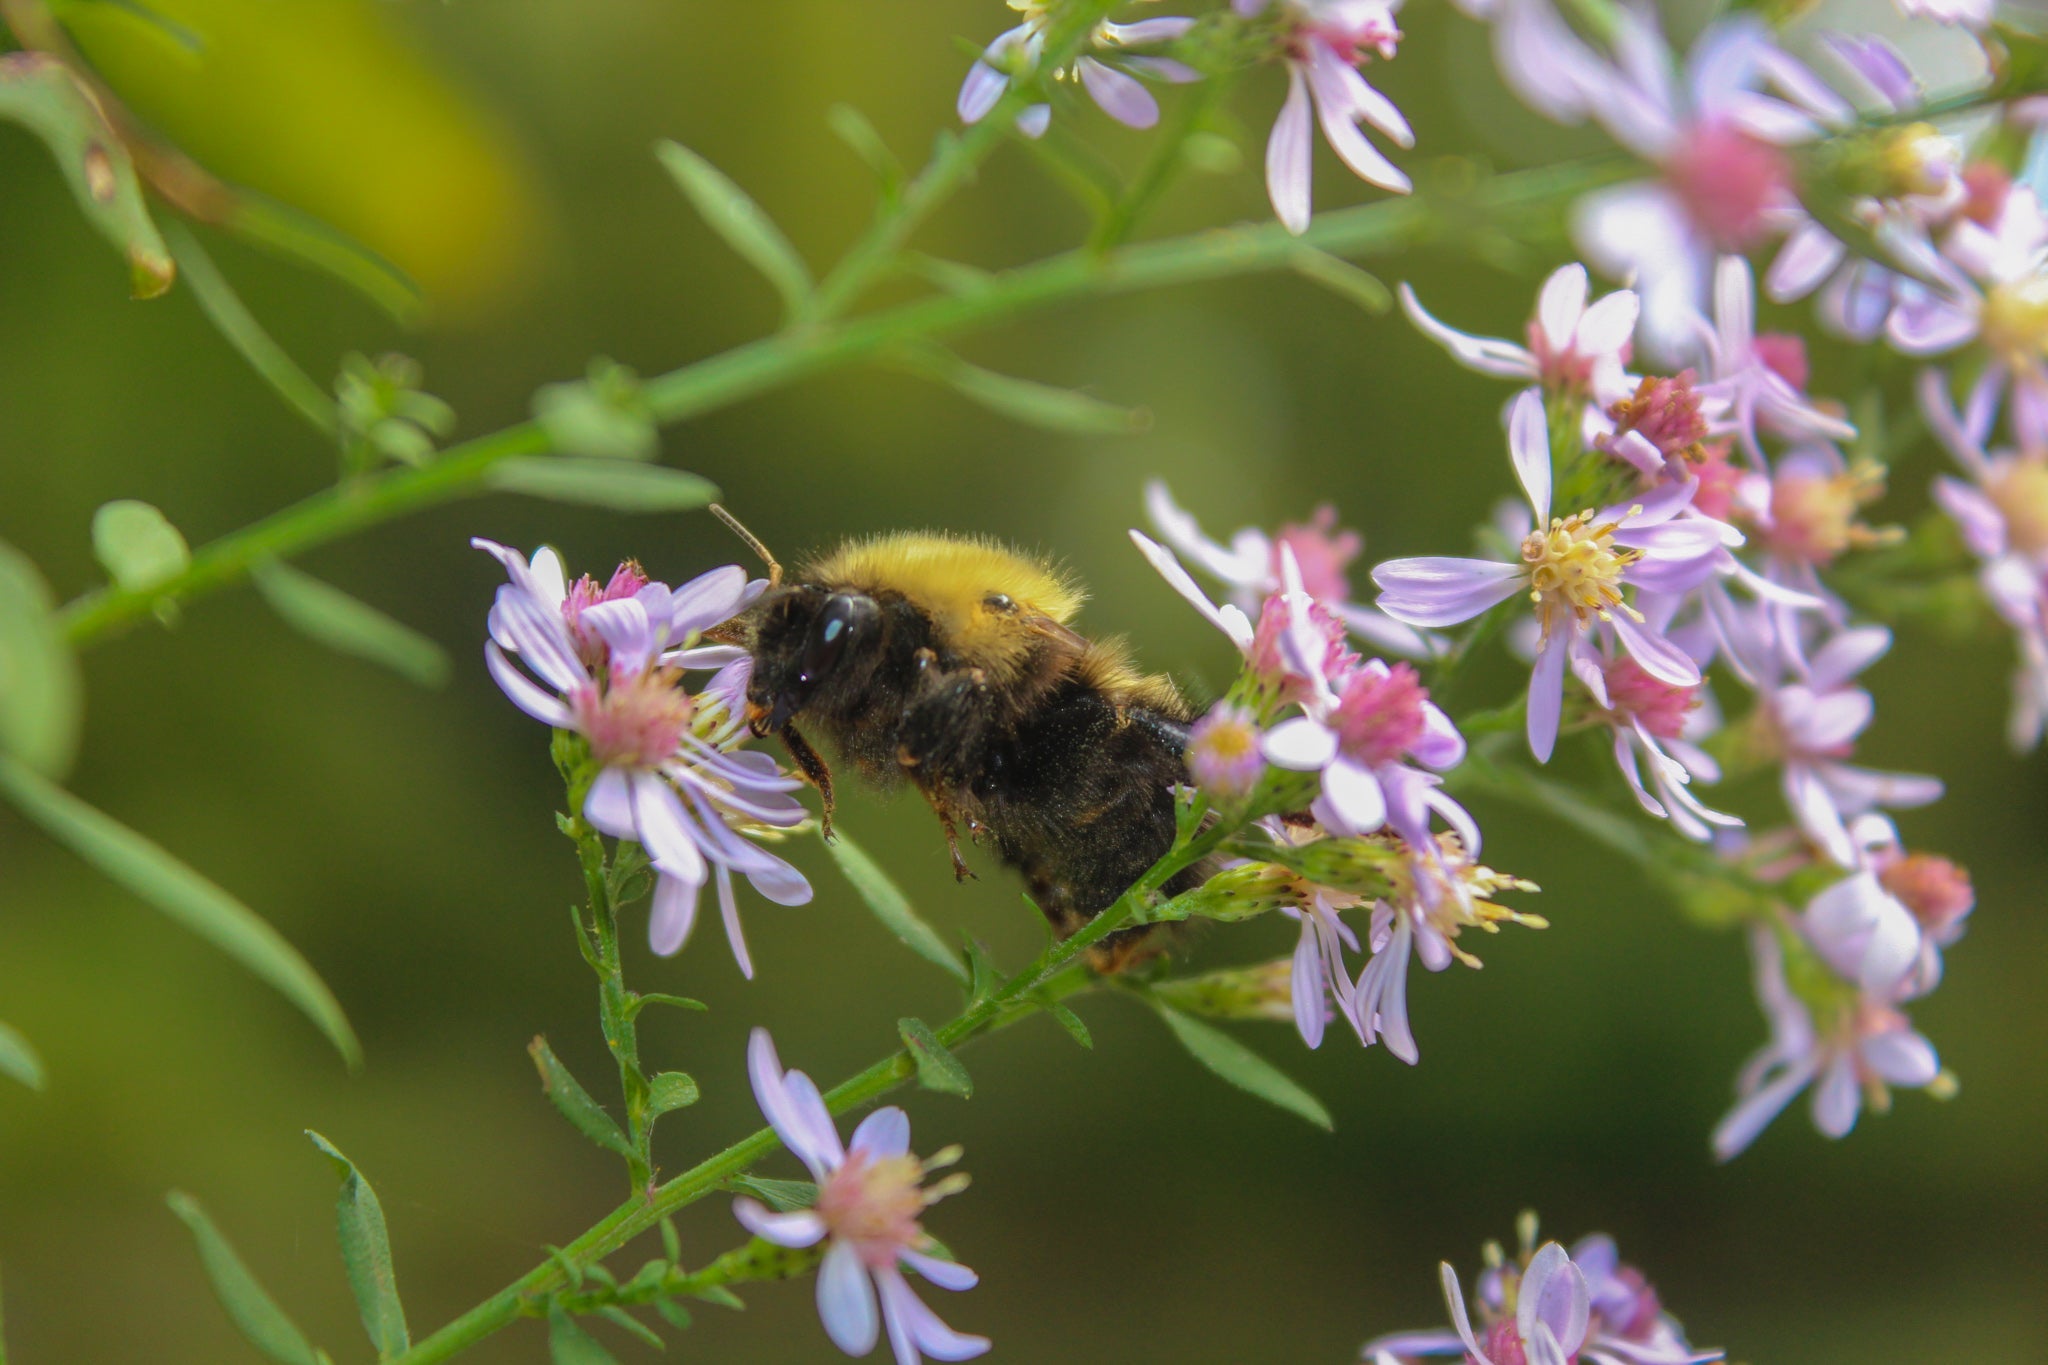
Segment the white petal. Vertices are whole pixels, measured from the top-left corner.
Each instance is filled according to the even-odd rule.
[[[1580,321],[1585,313],[1589,288],[1585,266],[1575,262],[1559,268],[1548,277],[1539,294],[1537,320],[1552,352],[1562,352],[1573,347]]]
[[[1422,307],[1408,284],[1402,281],[1397,287],[1397,296],[1406,315],[1418,329],[1445,349],[1460,365],[1495,377],[1526,381],[1538,377],[1534,356],[1524,348],[1500,339],[1478,337],[1456,331],[1437,320]]]
[[[691,882],[672,875],[657,875],[649,922],[650,947],[659,956],[671,956],[684,946],[693,927],[701,881]]]
[[[572,719],[569,708],[553,695],[531,680],[510,661],[496,641],[486,640],[485,647],[487,669],[501,688],[520,710],[545,724],[559,728],[570,727]]]
[[[1321,771],[1337,754],[1338,739],[1334,732],[1313,718],[1302,716],[1282,721],[1267,732],[1262,741],[1262,750],[1269,762],[1295,771]]]
[[[1287,230],[1298,235],[1306,230],[1311,214],[1311,176],[1310,101],[1305,77],[1298,64],[1289,63],[1289,92],[1270,133],[1266,156],[1267,189],[1275,213]]]
[[[1231,605],[1219,607],[1213,603],[1168,550],[1133,529],[1129,535],[1147,560],[1189,604],[1226,634],[1241,651],[1249,650],[1254,638],[1254,629],[1242,611]]]
[[[1517,394],[1511,404],[1508,423],[1510,455],[1517,475],[1534,511],[1538,527],[1548,526],[1551,514],[1552,470],[1546,414],[1540,390],[1532,387]]]
[[[1323,795],[1342,821],[1345,833],[1354,836],[1363,835],[1381,827],[1387,819],[1387,802],[1380,783],[1370,768],[1339,755],[1323,770]]]
[[[780,1213],[771,1210],[749,1198],[742,1197],[735,1200],[734,1216],[753,1234],[777,1245],[798,1248],[813,1246],[826,1234],[824,1221],[815,1211],[806,1209]]]

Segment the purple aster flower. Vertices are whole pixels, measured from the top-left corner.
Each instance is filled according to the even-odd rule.
[[[1607,654],[1579,675],[1612,732],[1615,762],[1641,807],[1655,818],[1668,820],[1684,836],[1703,843],[1713,838],[1713,827],[1740,827],[1741,819],[1706,807],[1690,790],[1691,782],[1713,783],[1720,779],[1719,765],[1697,743],[1715,728],[1718,720],[1704,704],[1704,686],[1677,686],[1651,675],[1630,656]],[[1643,784],[1643,768],[1647,768],[1654,794]]]
[[[1572,31],[1550,0],[1453,0],[1454,5],[1468,16],[1491,25],[1495,62],[1504,80],[1522,102],[1554,121],[1571,125],[1582,122],[1593,105],[1588,91],[1611,77],[1607,64]]]
[[[1355,933],[1339,919],[1340,902],[1356,903],[1357,898],[1337,895],[1318,887],[1308,903],[1296,910],[1283,906],[1281,912],[1299,920],[1300,932],[1289,976],[1293,1018],[1304,1043],[1313,1050],[1321,1045],[1330,1011],[1325,1000],[1332,1002],[1336,1013],[1350,1023],[1362,1042],[1368,1041],[1359,1017],[1352,980],[1343,955],[1346,949],[1355,952],[1360,948]]]
[[[1797,929],[1818,955],[1842,978],[1874,998],[1892,1000],[1925,993],[1931,981],[1908,990],[1908,979],[1923,962],[1922,934],[1918,920],[1886,886],[1876,867],[1881,852],[1898,847],[1891,823],[1879,815],[1859,816],[1849,827],[1856,857],[1850,873],[1815,895],[1798,918]]]
[[[1573,262],[1551,273],[1540,292],[1536,314],[1526,326],[1527,344],[1469,335],[1447,327],[1424,310],[1406,283],[1399,285],[1399,300],[1412,323],[1466,368],[1499,378],[1540,385],[1551,396],[1592,400],[1595,412],[1628,397],[1636,382],[1626,371],[1640,304],[1633,290],[1616,290],[1588,306],[1588,279],[1584,266]]]
[[[1547,761],[1556,742],[1567,659],[1589,656],[1594,628],[1610,633],[1652,675],[1680,687],[1699,683],[1699,668],[1684,651],[1644,624],[1643,614],[1625,601],[1624,588],[1638,587],[1657,592],[1686,592],[1715,573],[1725,544],[1718,524],[1704,519],[1674,520],[1689,505],[1691,487],[1673,484],[1625,507],[1552,518],[1550,452],[1543,404],[1535,390],[1526,390],[1515,399],[1509,418],[1509,451],[1537,523],[1522,542],[1517,563],[1440,556],[1389,561],[1373,569],[1382,611],[1417,627],[1444,627],[1467,620],[1524,591],[1534,602],[1541,635],[1528,694],[1528,739],[1538,761]]]
[[[1750,14],[1717,21],[1701,33],[1685,59],[1683,83],[1672,82],[1673,57],[1651,19],[1635,9],[1619,9],[1616,66],[1587,89],[1591,112],[1618,141],[1659,168],[1661,178],[1598,190],[1581,201],[1574,212],[1574,235],[1589,261],[1613,278],[1632,280],[1642,297],[1643,316],[1637,339],[1659,361],[1676,360],[1693,338],[1692,316],[1702,309],[1716,257],[1748,252],[1798,217],[1792,163],[1784,148],[1816,139],[1854,114],[1849,105],[1776,45],[1764,21]]]
[[[870,1353],[884,1328],[899,1365],[918,1365],[923,1355],[942,1361],[965,1361],[988,1351],[989,1339],[952,1331],[917,1297],[902,1273],[905,1266],[939,1288],[960,1292],[975,1286],[978,1277],[967,1267],[932,1254],[933,1241],[918,1222],[925,1208],[966,1186],[965,1176],[955,1175],[925,1189],[924,1176],[953,1158],[922,1163],[909,1153],[909,1120],[899,1107],[880,1108],[859,1123],[849,1144],[843,1145],[818,1089],[803,1071],[783,1072],[769,1033],[756,1027],[750,1037],[748,1060],[754,1094],[764,1115],[785,1146],[803,1162],[819,1185],[814,1207],[779,1214],[744,1196],[734,1202],[735,1217],[753,1234],[783,1247],[807,1247],[830,1242],[818,1272],[817,1301],[821,1322],[833,1343],[850,1356]]]
[[[1884,468],[1872,461],[1849,462],[1834,445],[1816,442],[1791,450],[1770,471],[1745,473],[1735,484],[1734,516],[1753,529],[1766,556],[1763,578],[1800,597],[1838,627],[1846,618],[1846,607],[1826,585],[1820,573],[1848,551],[1895,544],[1903,533],[1897,528],[1871,527],[1859,519],[1862,509],[1884,496]],[[1799,604],[1780,602],[1773,605],[1782,608]]]
[[[1742,1152],[1801,1091],[1813,1085],[1812,1114],[1815,1125],[1825,1136],[1839,1139],[1852,1130],[1866,1098],[1880,1111],[1889,1106],[1889,1085],[1942,1091],[1948,1085],[1933,1047],[1890,1003],[1845,990],[1824,1006],[1811,1006],[1792,990],[1787,978],[1783,950],[1773,929],[1758,924],[1749,933],[1757,993],[1771,1030],[1771,1041],[1746,1064],[1738,1079],[1738,1102],[1716,1128],[1711,1141],[1716,1156],[1725,1162]]]
[[[1192,727],[1186,750],[1186,765],[1198,789],[1213,798],[1225,801],[1241,801],[1254,791],[1266,769],[1257,717],[1250,709],[1227,702],[1218,703]]]
[[[1604,1365],[1707,1365],[1725,1358],[1721,1350],[1696,1351],[1687,1344],[1678,1321],[1664,1311],[1656,1291],[1636,1268],[1620,1263],[1612,1239],[1600,1233],[1583,1239],[1568,1252],[1554,1240],[1533,1249],[1534,1215],[1525,1215],[1523,1252],[1515,1262],[1493,1266],[1480,1276],[1473,1301],[1482,1330],[1476,1332],[1455,1269],[1445,1262],[1439,1272],[1455,1331],[1406,1332],[1380,1338],[1366,1344],[1362,1356],[1373,1365],[1394,1365],[1416,1358],[1461,1354],[1480,1365],[1568,1365],[1580,1361]]]
[[[1922,374],[1919,400],[1932,430],[1970,477],[1968,483],[1945,475],[1935,480],[1934,497],[1961,530],[1963,539],[1980,563],[1979,584],[1998,614],[2015,632],[2021,660],[2013,681],[2014,703],[2007,735],[2015,748],[2024,751],[2039,745],[2048,713],[2048,454],[2041,451],[1988,453],[1985,446],[1992,418],[1990,403],[1977,400],[1963,417],[1950,404],[1945,377],[1931,369]]]
[[[802,873],[747,838],[798,825],[808,813],[789,793],[800,785],[763,753],[734,749],[743,739],[733,677],[745,664],[730,662],[706,692],[693,697],[681,687],[680,669],[723,659],[717,647],[698,650],[697,637],[742,610],[754,589],[736,565],[712,571],[673,591],[625,567],[602,589],[588,578],[570,589],[553,550],[543,549],[529,560],[509,548],[479,537],[471,543],[498,558],[512,580],[499,588],[490,613],[486,660],[493,677],[517,707],[546,724],[583,737],[598,771],[585,796],[581,815],[603,833],[642,844],[657,874],[649,930],[653,950],[666,956],[679,950],[693,927],[699,891],[714,880],[732,950],[745,976],[753,975],[733,894],[732,873],[740,873],[769,900],[786,905],[806,904],[813,893]]]
[[[1185,17],[1160,17],[1124,24],[1102,20],[1091,33],[1088,48],[1093,55],[1078,56],[1069,68],[1054,72],[1054,79],[1077,79],[1103,113],[1132,128],[1145,129],[1156,125],[1160,114],[1156,100],[1132,72],[1180,84],[1200,79],[1199,73],[1172,59],[1126,51],[1170,42],[1186,33],[1196,21]],[[977,123],[992,110],[1014,77],[1034,72],[1042,56],[1045,32],[1054,6],[1038,0],[1009,0],[1010,7],[1023,15],[1023,22],[996,37],[969,70],[957,98],[957,114],[964,123]],[[1015,126],[1029,137],[1041,137],[1049,123],[1051,106],[1037,103],[1019,112]]]
[[[1398,193],[1408,193],[1412,182],[1366,138],[1357,125],[1363,120],[1403,149],[1414,146],[1413,130],[1392,102],[1363,78],[1357,67],[1374,57],[1393,59],[1401,35],[1393,17],[1399,0],[1278,0],[1283,16],[1283,46],[1289,82],[1288,96],[1272,128],[1266,155],[1267,187],[1276,215],[1291,233],[1305,232],[1311,215],[1312,146],[1311,107],[1329,145],[1352,172],[1368,183]],[[1233,0],[1240,15],[1253,15],[1267,9],[1272,0]]]
[[[1754,280],[1747,262],[1739,256],[1724,256],[1716,263],[1713,288],[1713,323],[1695,320],[1709,378],[1699,386],[1702,395],[1718,401],[1727,415],[1713,427],[1715,436],[1733,435],[1757,469],[1769,468],[1759,438],[1759,430],[1788,440],[1808,442],[1851,440],[1856,428],[1815,403],[1805,392],[1808,370],[1803,342],[1796,336],[1755,332]]]
[[[1986,223],[1967,217],[1953,228],[1943,243],[1944,256],[1955,265],[1945,289],[1922,289],[1891,312],[1885,333],[1893,346],[1908,354],[1933,356],[1973,342],[1978,343],[1987,360],[1965,406],[1968,411],[1993,410],[2005,398],[2010,432],[2021,449],[2048,449],[2048,221],[2032,188],[2016,184],[2007,191],[1995,216]]]
[[[1306,523],[1286,523],[1273,536],[1253,526],[1237,530],[1226,545],[1207,537],[1194,517],[1175,503],[1163,481],[1153,480],[1145,487],[1147,514],[1163,541],[1229,590],[1229,598],[1248,619],[1260,612],[1264,601],[1280,591],[1282,550],[1292,553],[1306,593],[1324,608],[1339,617],[1352,633],[1380,648],[1408,657],[1431,657],[1440,649],[1442,641],[1395,621],[1370,606],[1354,601],[1347,569],[1363,549],[1363,538],[1352,530],[1339,530],[1334,507],[1320,506]]]

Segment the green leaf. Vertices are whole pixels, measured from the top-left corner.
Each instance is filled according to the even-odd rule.
[[[43,52],[21,51],[0,55],[0,118],[25,126],[49,147],[87,218],[128,259],[133,297],[151,299],[169,290],[176,276],[176,266],[148,211],[143,189],[124,144],[107,122],[96,100],[60,60]]]
[[[1002,978],[986,949],[978,940],[963,935],[970,977],[968,985],[969,1003],[976,1003],[993,995],[1000,986]]]
[[[693,1326],[693,1319],[688,1309],[673,1299],[663,1298],[656,1300],[655,1305],[657,1311],[666,1322],[680,1330],[685,1330]]]
[[[181,574],[190,564],[190,551],[185,539],[155,506],[138,500],[125,499],[108,502],[95,510],[90,533],[96,557],[118,587],[129,592],[143,592]]]
[[[746,1305],[732,1290],[723,1285],[709,1285],[695,1291],[693,1296],[701,1300],[736,1311],[744,1311]]]
[[[544,1037],[537,1036],[528,1048],[541,1076],[544,1093],[570,1123],[594,1143],[629,1159],[635,1156],[633,1147],[619,1125],[592,1098],[553,1054]]]
[[[1058,1001],[1044,1002],[1045,1011],[1080,1045],[1092,1050],[1092,1036],[1084,1021],[1069,1007]]]
[[[422,687],[442,687],[451,671],[447,654],[436,642],[339,589],[279,561],[266,561],[253,566],[252,577],[261,595],[285,622],[320,645],[383,666]]]
[[[566,503],[597,506],[621,512],[648,513],[688,510],[707,505],[719,496],[716,486],[692,473],[632,461],[600,458],[519,456],[498,461],[485,473],[484,484],[491,489]]]
[[[904,177],[904,168],[874,126],[860,110],[848,104],[835,104],[827,112],[827,125],[862,161],[877,177],[885,201],[893,201],[900,191]]]
[[[656,1350],[665,1350],[665,1344],[661,1337],[649,1327],[635,1318],[621,1306],[607,1305],[598,1309],[598,1314]]]
[[[1145,409],[1125,409],[1085,394],[983,369],[938,346],[915,346],[903,349],[900,362],[912,372],[948,385],[964,397],[1010,419],[1055,432],[1076,435],[1126,435],[1144,431],[1151,425],[1151,414]]]
[[[261,326],[195,236],[180,223],[172,219],[164,229],[174,259],[208,319],[250,366],[283,400],[323,434],[333,435],[339,428],[335,402]]]
[[[279,991],[320,1028],[354,1070],[361,1065],[361,1048],[337,1000],[301,955],[274,928],[236,898],[150,840],[10,760],[0,756],[0,791],[46,833],[111,879],[217,947]]]
[[[221,206],[220,225],[326,273],[362,294],[397,321],[411,326],[425,314],[425,300],[417,284],[392,262],[323,221],[286,204],[242,187],[224,190],[228,197]]]
[[[48,777],[62,776],[75,755],[82,705],[82,690],[76,658],[57,621],[51,596],[36,566],[13,547],[0,540],[0,754],[10,754],[31,769]]]
[[[641,993],[634,996],[626,1005],[625,1014],[628,1019],[636,1018],[649,1005],[661,1005],[691,1011],[708,1011],[708,1005],[695,999],[664,993]],[[578,923],[580,928],[582,918],[578,910]]]
[[[659,433],[653,412],[643,396],[636,373],[603,357],[593,358],[586,379],[545,385],[534,394],[533,412],[558,451],[571,455],[641,461],[651,460],[659,453]]]
[[[649,1106],[651,1114],[656,1117],[696,1103],[700,1092],[694,1079],[685,1073],[671,1071],[657,1074],[649,1080]]]
[[[1385,284],[1372,274],[1338,257],[1310,246],[1300,245],[1289,258],[1289,265],[1299,275],[1330,290],[1375,315],[1383,314],[1392,306],[1393,298]]]
[[[920,1084],[926,1088],[966,1098],[971,1097],[973,1088],[971,1078],[963,1065],[937,1038],[924,1022],[914,1017],[899,1020],[899,1036],[916,1062]]]
[[[885,928],[913,952],[945,970],[963,985],[969,984],[969,972],[934,929],[917,915],[903,893],[879,866],[849,839],[841,825],[826,846],[842,873]]]
[[[1318,1100],[1266,1060],[1225,1033],[1156,1001],[1152,1002],[1179,1041],[1196,1060],[1229,1083],[1327,1130],[1334,1128],[1330,1115]]]
[[[587,1333],[557,1304],[549,1307],[549,1348],[553,1365],[617,1365],[616,1357]]]
[[[341,1179],[337,1202],[338,1233],[344,1264],[366,1333],[382,1359],[399,1353],[409,1347],[409,1334],[396,1283],[385,1218],[378,1196],[351,1161],[319,1133],[307,1129],[306,1136],[332,1161]]]
[[[790,1212],[815,1206],[819,1193],[817,1185],[809,1181],[777,1180],[748,1175],[732,1177],[728,1183],[729,1187],[737,1191],[754,1196],[777,1212]]]
[[[32,1090],[41,1091],[46,1083],[45,1071],[40,1058],[25,1036],[8,1024],[0,1021],[0,1074],[5,1074]]]
[[[813,287],[809,271],[779,228],[741,188],[702,157],[675,142],[665,140],[656,144],[656,155],[703,219],[733,250],[763,274],[782,298],[787,312],[794,314],[803,306]]]
[[[242,1334],[267,1357],[284,1365],[318,1365],[321,1358],[299,1329],[264,1290],[194,1197],[174,1190],[167,1197],[168,1206],[187,1225],[196,1242],[201,1262],[223,1307]]]

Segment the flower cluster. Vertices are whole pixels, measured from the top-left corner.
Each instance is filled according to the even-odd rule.
[[[1410,1365],[1432,1357],[1460,1356],[1479,1365],[1566,1365],[1577,1360],[1605,1365],[1703,1365],[1724,1359],[1724,1351],[1692,1349],[1678,1320],[1666,1311],[1656,1290],[1637,1269],[1620,1261],[1614,1241],[1602,1233],[1583,1238],[1568,1251],[1554,1240],[1537,1247],[1534,1215],[1523,1215],[1519,1256],[1509,1261],[1496,1243],[1487,1245],[1487,1267],[1478,1280],[1469,1309],[1456,1270],[1447,1262],[1440,1267],[1444,1296],[1454,1329],[1397,1333],[1368,1342],[1360,1353],[1367,1365]]]
[[[501,562],[511,580],[499,588],[488,618],[487,664],[494,679],[521,711],[580,740],[587,759],[578,812],[594,829],[642,845],[656,874],[649,935],[656,953],[678,952],[693,927],[700,891],[714,882],[732,951],[744,975],[753,975],[734,896],[734,873],[776,904],[803,905],[813,894],[803,874],[758,841],[803,823],[808,814],[790,793],[801,784],[763,753],[745,749],[744,696],[751,660],[736,647],[700,643],[705,632],[737,615],[765,587],[734,566],[713,570],[672,591],[629,561],[602,584],[587,575],[571,585],[559,555],[545,546],[528,558],[494,541],[472,542]],[[686,690],[685,672],[717,669],[701,691]]]

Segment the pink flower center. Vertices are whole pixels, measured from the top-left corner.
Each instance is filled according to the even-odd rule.
[[[907,1155],[877,1159],[858,1147],[822,1182],[815,1208],[834,1239],[850,1242],[870,1269],[894,1265],[900,1251],[918,1246],[925,1238],[918,1220],[928,1202],[921,1187],[923,1168],[916,1158]]]
[[[1280,593],[1267,597],[1256,627],[1251,656],[1252,670],[1264,681],[1279,685],[1281,700],[1299,702],[1308,695],[1280,647],[1280,640],[1288,625],[1289,611]],[[1323,657],[1319,663],[1324,677],[1337,677],[1356,663],[1358,658],[1346,648],[1346,629],[1342,620],[1317,601],[1308,606],[1309,620],[1323,636]]]
[[[1428,695],[1414,669],[1406,663],[1398,663],[1383,673],[1358,670],[1347,679],[1333,723],[1344,753],[1369,767],[1392,762],[1411,749],[1424,733],[1427,721],[1424,708]]]
[[[1482,1343],[1487,1357],[1495,1365],[1527,1365],[1527,1355],[1515,1321],[1511,1319],[1504,1319],[1494,1323],[1487,1331]],[[1468,1353],[1467,1360],[1472,1360]]]
[[[1757,358],[1766,368],[1780,377],[1794,389],[1803,393],[1810,379],[1810,366],[1803,339],[1795,334],[1765,333],[1754,336],[1752,344]]]
[[[1574,345],[1567,344],[1562,350],[1552,350],[1550,338],[1538,320],[1533,320],[1527,325],[1526,334],[1527,347],[1536,361],[1540,381],[1549,392],[1563,394],[1583,394],[1590,384],[1596,358],[1580,354]]]
[[[2048,456],[2030,455],[2017,458],[1996,472],[1987,491],[2005,520],[2008,539],[2014,549],[2034,559],[2048,559]]]
[[[1700,705],[1698,686],[1675,686],[1653,677],[1630,657],[1623,656],[1607,663],[1604,672],[1611,708],[1616,715],[1639,723],[1655,737],[1675,740],[1682,735],[1687,715]]]
[[[1974,889],[1967,870],[1945,858],[1929,854],[1912,853],[1893,859],[1879,873],[1880,884],[1896,898],[1931,932],[1938,933],[1952,926],[1974,907]]]
[[[1291,53],[1299,60],[1308,60],[1307,45],[1315,42],[1328,48],[1343,62],[1356,67],[1376,55],[1383,59],[1393,59],[1402,35],[1388,6],[1368,0],[1339,0],[1335,3],[1319,5],[1300,23],[1289,44]]]
[[[584,610],[600,603],[634,597],[650,581],[637,562],[628,560],[618,566],[608,583],[601,586],[587,574],[571,586],[562,605],[562,614],[582,660],[588,666],[595,667],[606,660],[607,648],[602,639],[582,626],[581,617]]]
[[[673,757],[690,726],[694,708],[692,698],[679,686],[680,674],[674,669],[652,668],[633,675],[615,675],[601,692],[596,686],[580,687],[568,695],[574,728],[586,738],[595,761],[606,767],[655,768]]]
[[[1325,505],[1316,509],[1308,523],[1283,525],[1275,543],[1271,570],[1276,580],[1280,575],[1279,550],[1283,545],[1292,551],[1306,592],[1312,598],[1328,601],[1349,601],[1351,589],[1345,570],[1361,551],[1363,543],[1357,532],[1336,530],[1336,509]]]
[[[1258,728],[1249,712],[1228,704],[1219,704],[1193,727],[1188,745],[1186,761],[1191,776],[1202,791],[1226,799],[1239,798],[1251,793],[1265,769]]]
[[[2011,177],[2002,167],[1987,161],[1978,161],[1963,169],[1962,179],[1967,197],[1962,212],[1963,216],[1985,226],[1993,224],[2002,212],[2011,186]]]
[[[1727,123],[1713,122],[1693,126],[1665,163],[1665,176],[1693,223],[1719,252],[1742,253],[1760,244],[1768,234],[1768,211],[1782,201],[1793,179],[1789,160],[1778,147],[1757,139]]]
[[[1691,463],[1691,472],[1699,481],[1693,501],[1694,508],[1706,516],[1725,521],[1731,513],[1735,492],[1743,474],[1730,460],[1732,442],[1725,440],[1702,444],[1700,459]]]
[[[1633,431],[1644,437],[1670,460],[1696,461],[1704,457],[1703,444],[1709,430],[1694,383],[1694,371],[1687,369],[1672,377],[1645,376],[1634,394],[1609,406],[1608,415],[1617,423],[1616,435]]]

